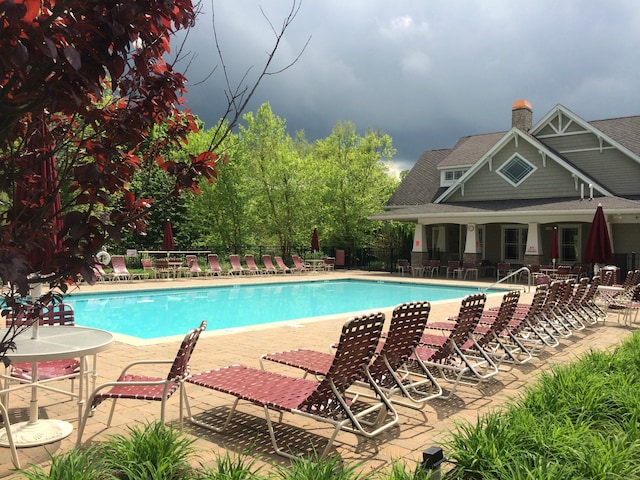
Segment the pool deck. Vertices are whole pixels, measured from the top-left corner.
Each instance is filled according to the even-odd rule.
[[[399,406],[400,423],[377,439],[365,440],[348,433],[338,433],[332,454],[339,454],[347,464],[361,464],[364,471],[386,468],[393,459],[420,460],[427,447],[443,444],[455,423],[466,420],[473,421],[479,414],[497,408],[520,394],[525,386],[535,381],[539,374],[559,364],[569,362],[590,349],[611,349],[635,329],[617,324],[615,315],[610,315],[606,323],[575,334],[556,349],[547,351],[527,364],[502,372],[479,388],[460,386],[451,399],[435,399],[418,411]],[[334,316],[235,329],[203,332],[190,363],[193,373],[236,363],[259,367],[258,357],[262,353],[303,347],[325,351],[338,337],[346,316]],[[184,431],[195,438],[199,456],[197,461],[212,465],[216,454],[252,452],[252,456],[263,458],[267,463],[288,465],[288,460],[274,454],[268,435],[262,409],[242,402],[226,434],[218,434],[185,423]],[[302,279],[328,279],[359,278],[427,283],[461,283],[453,280],[416,278],[391,274],[350,271],[302,275],[256,276],[100,283],[94,286],[82,285],[80,291],[100,292],[146,288],[170,288],[275,281],[298,281]],[[115,380],[123,366],[137,359],[173,359],[182,338],[178,336],[155,341],[139,341],[118,337],[108,350],[99,354],[99,383]],[[102,404],[88,421],[83,438],[85,444],[102,440],[112,434],[126,434],[130,426],[159,419],[159,403],[122,400],[116,408],[112,426],[106,429],[110,404]],[[39,417],[67,420],[75,427],[70,437],[44,446],[21,448],[17,451],[24,469],[31,463],[46,466],[49,453],[58,454],[73,448],[76,439],[77,401],[62,394],[40,391]],[[298,416],[284,415],[284,423],[276,426],[279,438],[285,443],[320,442],[330,434],[331,427]],[[219,422],[233,398],[190,385],[187,389],[193,413],[203,413]],[[29,393],[27,389],[10,394],[10,414],[11,423],[26,420],[28,413]],[[430,322],[458,313],[459,300],[432,303]],[[0,478],[21,478],[13,472],[8,448],[0,447]],[[175,394],[167,404],[167,422],[177,426],[179,422],[179,397]],[[499,305],[502,294],[489,295],[487,306]],[[165,367],[144,372],[165,377]],[[461,282],[467,285],[486,287],[488,282]],[[525,304],[533,294],[533,289],[521,297]],[[295,374],[291,369],[273,367],[278,371]],[[70,383],[59,382],[63,389]]]

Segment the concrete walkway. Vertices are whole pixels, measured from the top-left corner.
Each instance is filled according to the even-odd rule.
[[[569,362],[590,349],[610,349],[634,330],[618,325],[611,315],[607,322],[563,341],[559,348],[545,353],[528,364],[503,372],[480,388],[460,387],[451,399],[431,401],[421,412],[398,406],[401,423],[376,440],[365,440],[348,433],[339,433],[333,447],[346,463],[361,463],[364,469],[373,470],[388,466],[391,460],[401,458],[408,462],[421,460],[423,451],[430,446],[442,444],[456,423],[465,420],[473,421],[482,413],[499,407],[522,393],[525,386],[535,381],[538,375],[558,364]],[[303,347],[327,351],[328,345],[337,340],[345,317],[336,316],[319,320],[300,320],[228,331],[211,331],[203,333],[192,358],[192,371],[196,372],[236,363],[259,367],[258,357],[261,353]],[[184,431],[197,438],[196,445],[202,462],[212,464],[216,453],[241,453],[249,451],[271,463],[287,465],[287,460],[273,454],[265,423],[262,409],[249,404],[241,404],[239,411],[226,434],[217,434],[185,423]],[[181,340],[182,336],[157,342],[118,340],[106,351],[99,355],[99,383],[115,379],[123,366],[135,359],[173,359]],[[83,439],[85,443],[103,440],[109,435],[127,433],[130,426],[159,419],[159,403],[125,400],[118,404],[111,428],[105,429],[110,406],[107,402],[100,405],[93,417],[88,420]],[[57,418],[72,422],[74,433],[61,441],[43,446],[19,449],[18,453],[24,469],[31,463],[46,466],[49,454],[55,455],[73,448],[76,438],[77,402],[67,396],[43,391],[40,395],[40,417]],[[178,288],[194,286],[273,281],[273,276],[253,276],[240,278],[216,278],[123,282],[107,282],[93,286],[82,285],[80,291],[134,290],[141,288]],[[313,442],[320,443],[330,434],[331,429],[311,420],[285,414],[283,423],[277,426],[277,433],[284,444],[288,441],[298,446]],[[219,422],[233,398],[190,385],[187,390],[193,411]],[[428,283],[456,283],[452,280],[434,279],[417,279],[388,274],[338,271],[330,273],[278,277],[278,281],[297,281],[307,278],[368,278]],[[29,393],[25,391],[10,394],[10,415],[12,423],[25,420],[28,414]],[[457,301],[433,302],[430,320],[438,320],[457,313],[459,305]],[[14,477],[8,448],[0,448],[0,477]],[[168,403],[167,420],[174,425],[179,425],[179,397],[175,394]],[[488,306],[499,305],[502,295],[489,295]],[[532,297],[533,291],[523,294],[521,302],[525,303]],[[166,376],[167,371],[163,368],[150,373]],[[291,369],[273,367],[283,372],[297,374]],[[488,286],[481,282],[464,282],[468,285]]]

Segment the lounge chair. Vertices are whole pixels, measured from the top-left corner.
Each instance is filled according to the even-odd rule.
[[[140,280],[146,277],[146,274],[142,273],[130,273],[126,265],[125,257],[120,255],[113,255],[111,258],[111,262],[113,269],[112,275],[115,280],[121,279],[132,280],[136,279]]]
[[[261,274],[262,272],[255,262],[255,258],[254,255],[247,254],[249,255],[245,255],[245,262],[248,268],[248,274]]]
[[[460,310],[455,320],[455,324],[453,330],[441,330],[439,334],[423,334],[415,353],[415,360],[422,363],[424,368],[431,368],[437,371],[447,381],[453,384],[451,392],[441,398],[448,398],[453,395],[459,383],[475,386],[496,374],[497,366],[485,355],[477,355],[467,354],[463,349],[469,342],[482,314],[486,300],[486,295],[482,294],[467,295],[461,302]],[[427,324],[428,329],[438,325],[436,324]]]
[[[240,400],[245,400],[263,408],[273,448],[277,454],[290,458],[297,457],[279,446],[273,426],[270,411],[274,410],[280,413],[289,412],[332,425],[334,430],[321,454],[324,458],[330,449],[337,434],[341,429],[370,439],[398,423],[397,413],[385,396],[379,393],[379,399],[373,402],[363,401],[360,396],[349,400],[344,393],[363,373],[370,381],[372,388],[377,389],[377,385],[370,379],[369,364],[378,343],[384,322],[384,314],[378,313],[353,317],[344,324],[336,352],[324,378],[320,381],[285,375],[241,365],[235,365],[199,373],[188,378],[187,383],[228,394],[236,398],[223,425],[219,428],[191,416],[190,406],[187,400],[187,414],[190,422],[218,432],[223,432],[231,420]],[[373,425],[368,421],[372,418],[377,421],[384,417],[384,422],[377,422]]]
[[[241,275],[245,274],[249,271],[244,267],[242,265],[240,259],[238,255],[229,255],[229,261],[232,268],[226,272],[230,275],[235,275],[233,274]]]
[[[206,276],[208,273],[200,268],[196,255],[186,255],[185,257],[187,264],[188,270],[188,274],[193,277]]]
[[[272,274],[283,273],[282,271],[278,271],[274,265],[272,260],[271,255],[263,255],[262,258],[263,264],[265,265],[264,272],[268,274]]]
[[[296,272],[301,273],[307,272],[311,270],[311,266],[309,263],[303,262],[303,260],[297,255],[292,255],[292,260],[294,264]]]
[[[275,259],[278,266],[284,274],[288,273],[292,273],[296,270],[295,268],[291,268],[285,264],[284,260],[280,256],[276,256]]]
[[[99,281],[103,281],[110,280],[114,279],[114,278],[113,274],[109,273],[106,272],[103,267],[102,263],[96,260],[94,263],[92,268],[94,272],[96,280]]]
[[[414,408],[422,408],[426,402],[441,395],[443,391],[429,370],[417,371],[410,371],[404,367],[413,353],[424,331],[431,307],[428,301],[401,304],[394,309],[388,332],[369,366],[371,377],[391,402]],[[279,363],[304,370],[306,374],[312,374],[319,377],[324,377],[333,361],[332,353],[303,349],[289,351],[265,354],[261,358],[261,367],[267,361]],[[365,377],[361,376],[358,383],[369,385]]]
[[[209,268],[207,271],[211,276],[223,276],[224,272],[221,267],[219,262],[219,258],[217,254],[209,254],[207,257]]]
[[[74,391],[74,380],[78,377],[80,369],[80,361],[75,358],[56,359],[37,363],[38,383],[42,384],[47,382],[67,379],[71,380],[71,391],[52,389],[76,398]],[[69,304],[61,303],[43,309],[38,320],[40,326],[48,326],[59,325],[72,327],[75,323],[74,309]],[[23,383],[32,383],[33,364],[28,362],[13,362],[10,368],[8,382],[13,381]],[[32,320],[27,317],[27,313],[22,313],[18,315],[9,312],[6,318],[7,323],[11,322],[15,326],[21,326],[29,324]]]
[[[113,400],[106,427],[110,427],[115,409],[117,399],[124,399],[156,401],[161,402],[161,420],[164,424],[166,402],[176,390],[180,390],[180,419],[182,423],[182,410],[185,396],[184,389],[180,389],[190,372],[189,361],[201,333],[206,327],[206,322],[202,321],[200,326],[192,330],[186,334],[179,348],[175,359],[159,360],[141,360],[130,363],[124,368],[116,381],[105,383],[96,387],[87,400],[86,409],[78,427],[78,434],[77,447],[81,444],[83,432],[88,418],[101,402],[109,399]],[[148,374],[148,367],[154,365],[171,365],[167,377],[152,376]],[[144,366],[143,374],[130,374],[131,368]]]

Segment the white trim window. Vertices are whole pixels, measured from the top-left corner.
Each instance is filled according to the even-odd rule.
[[[466,173],[466,169],[452,169],[446,170],[441,171],[441,186],[451,186],[460,178]]]
[[[514,187],[518,186],[526,180],[537,168],[532,164],[517,154],[515,154],[502,164],[497,171],[499,175]]]
[[[577,225],[560,225],[558,235],[559,245],[560,261],[568,263],[575,263],[581,261],[581,228]]]
[[[509,262],[520,263],[523,261],[526,248],[526,244],[528,229],[528,225],[504,225],[502,228],[502,257],[504,261]]]

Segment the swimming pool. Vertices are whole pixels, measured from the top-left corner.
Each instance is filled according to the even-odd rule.
[[[235,328],[282,321],[393,307],[404,302],[423,300],[434,301],[461,298],[469,294],[478,292],[478,287],[444,286],[387,281],[347,280],[308,281],[245,285],[200,287],[93,294],[71,294],[64,300],[74,307],[76,325],[98,328],[143,339],[180,335],[195,327],[203,320],[207,320],[207,331]]]

